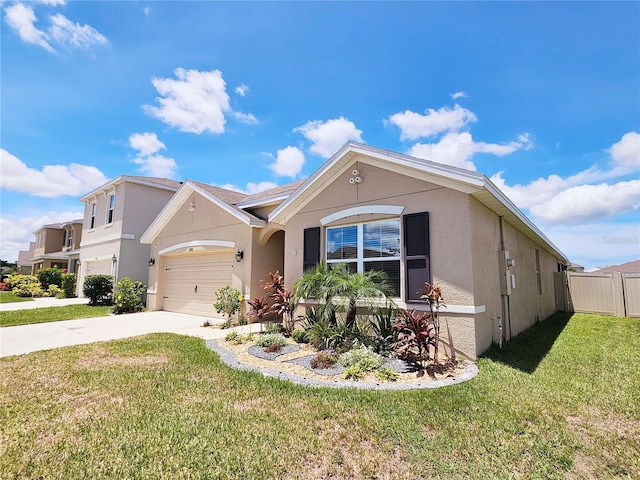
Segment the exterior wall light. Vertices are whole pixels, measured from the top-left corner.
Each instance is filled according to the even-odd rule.
[[[239,250],[235,253],[235,258],[236,262],[241,262],[242,258],[243,260],[244,255],[243,251]]]
[[[156,260],[154,259],[156,258],[151,257],[149,260],[148,264],[150,267],[154,265],[155,265]]]
[[[195,211],[196,207],[195,208],[195,203],[196,202],[192,201],[189,203],[188,210],[190,212],[191,212]]]
[[[111,257],[112,263],[114,266],[117,262],[117,258],[115,254],[113,254],[112,259]]]

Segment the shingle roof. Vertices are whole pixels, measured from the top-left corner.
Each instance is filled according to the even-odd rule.
[[[618,265],[611,266],[600,269],[591,273],[605,274],[612,273],[640,273],[640,260],[635,260],[637,261],[633,261]]]
[[[17,263],[19,265],[31,265],[31,262],[35,248],[35,242],[29,242],[29,250],[22,250],[18,252],[18,256]]]

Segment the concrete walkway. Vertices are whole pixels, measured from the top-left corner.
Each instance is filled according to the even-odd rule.
[[[24,354],[36,351],[144,335],[149,333],[164,332],[193,336],[205,339],[223,338],[230,330],[202,326],[205,321],[222,323],[223,320],[161,311],[159,312],[146,312],[85,319],[71,320],[0,328],[0,357]],[[240,332],[259,331],[260,323],[234,328]],[[20,305],[29,304],[34,302],[21,302]]]
[[[44,298],[36,298],[31,301],[6,303],[0,304],[0,312],[5,311],[11,311],[31,309],[70,305],[75,304],[87,304],[90,300],[87,298],[78,298],[58,299],[50,297],[46,297]]]

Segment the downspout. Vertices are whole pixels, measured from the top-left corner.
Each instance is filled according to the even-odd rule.
[[[502,310],[503,314],[502,318],[506,319],[506,326],[508,330],[508,339],[511,339],[512,334],[511,323],[510,299],[510,295],[505,293],[504,294],[504,290],[501,295],[502,299]],[[504,231],[504,220],[501,215],[499,218],[500,242],[500,255],[502,255],[505,249],[504,238],[505,238]],[[509,282],[509,278],[506,278],[506,271],[505,271],[499,266],[501,278],[501,286],[503,281]],[[502,277],[505,277],[503,280]]]

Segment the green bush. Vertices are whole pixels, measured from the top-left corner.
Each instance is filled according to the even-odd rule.
[[[47,292],[42,289],[40,282],[36,276],[32,275],[28,275],[16,274],[17,275],[12,275],[7,279],[7,283],[15,295],[21,297],[43,297],[48,295]]]
[[[111,305],[112,303],[113,281],[112,276],[103,274],[99,275],[90,275],[85,278],[83,285],[83,292],[86,297],[90,299],[89,305]]]
[[[77,274],[73,273],[64,273],[62,276],[62,284],[61,286],[64,292],[64,298],[72,298],[76,296]]]
[[[309,343],[309,339],[306,331],[299,329],[297,329],[292,331],[291,336],[296,343]]]
[[[47,291],[48,292],[48,296],[53,297],[60,299],[64,298],[64,291],[58,286],[54,284],[50,284]]]
[[[62,277],[63,273],[60,268],[43,268],[37,272],[37,277],[41,285],[42,289],[46,290],[51,285],[62,286]]]
[[[396,381],[399,377],[399,373],[393,369],[389,367],[380,367],[375,373],[378,379],[385,381],[392,381],[390,382]]]
[[[272,333],[281,333],[282,331],[282,325],[278,323],[271,322],[267,322],[265,325],[265,332],[269,334]]]
[[[232,315],[239,311],[242,300],[243,302],[243,297],[240,291],[228,285],[216,291],[216,301],[213,305],[217,312],[226,315],[229,320]]]
[[[270,347],[276,345],[285,346],[287,343],[287,341],[283,334],[279,333],[266,333],[268,334],[261,335],[256,338],[254,342],[255,346],[266,347]]]
[[[382,357],[365,346],[361,346],[358,348],[354,349],[342,354],[338,359],[339,363],[346,368],[357,364],[364,368],[367,371],[372,371],[382,367],[384,361]]]
[[[139,312],[143,310],[143,296],[146,291],[146,287],[141,281],[133,281],[128,277],[123,277],[117,284],[115,288],[113,301],[114,305],[113,310],[113,314],[118,314]]]

